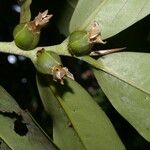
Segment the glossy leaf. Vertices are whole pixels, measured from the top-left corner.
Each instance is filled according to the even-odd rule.
[[[143,137],[149,141],[150,141],[150,117],[149,119],[150,113],[150,59],[150,54],[148,53],[139,53],[127,52],[123,52],[121,53],[117,53],[108,55],[101,58],[97,61],[102,65],[101,70],[94,70],[94,73],[100,86],[112,104],[116,109]]]
[[[125,149],[119,138],[116,133],[111,123],[105,114],[91,97],[78,83],[69,79],[65,79],[65,85],[61,85],[51,80],[49,80],[45,77],[40,77],[37,81],[38,89],[44,105],[46,109],[52,117],[54,122],[54,142],[58,145],[60,149],[64,150],[68,149],[73,150],[79,149],[78,150],[84,149],[89,150],[93,149],[94,150],[100,150],[98,149],[108,150]]]
[[[136,22],[140,20],[146,16],[150,14],[150,10],[149,8],[150,4],[149,0],[122,0],[114,0],[116,1],[108,0],[79,0],[71,20],[70,25],[70,32],[72,32],[78,29],[86,29],[93,21],[97,21],[98,22],[100,26],[99,27],[101,31],[102,35],[102,38],[105,39],[110,37],[114,35],[127,28]]]
[[[1,87],[0,88],[0,139],[2,139],[4,143],[3,142],[3,147],[4,145],[6,149],[7,148],[6,143],[10,149],[15,150],[13,149],[20,150],[45,150],[47,149],[52,150],[56,150],[55,146],[52,143],[45,133],[37,126],[37,124],[30,115],[30,114],[22,110],[11,96]]]
[[[72,150],[77,150],[75,149],[82,150],[83,148],[83,147],[77,134],[73,128],[71,127],[69,127],[70,122],[65,112],[62,108],[54,93],[50,87],[48,86],[49,84],[49,79],[46,78],[48,77],[38,76],[37,80],[37,84],[39,92],[40,95],[45,109],[52,118],[53,120],[53,138],[55,143],[63,150],[67,149]]]

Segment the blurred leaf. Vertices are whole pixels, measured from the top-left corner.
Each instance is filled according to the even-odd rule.
[[[78,150],[82,149],[91,150],[101,150],[99,149],[108,150],[125,149],[119,138],[116,133],[111,123],[105,114],[91,97],[78,83],[69,79],[65,79],[65,85],[61,85],[51,80],[50,81],[50,77],[42,77],[37,80],[38,89],[44,105],[46,109],[52,117],[54,122],[54,142],[58,145],[60,149],[65,150],[67,149],[72,150]]]
[[[79,0],[67,0],[71,7],[74,8],[75,8]]]
[[[70,21],[75,8],[78,0],[67,0],[67,2],[65,2],[65,6],[64,7],[63,12],[62,12],[57,24],[58,28],[59,28],[60,32],[66,36],[70,35],[69,34],[69,23]]]
[[[149,14],[150,14],[150,10],[149,8],[150,4],[150,0],[143,0],[139,1],[135,0],[117,0],[113,1],[107,0],[79,0],[71,20],[70,25],[70,32],[72,32],[78,29],[84,29],[88,27],[93,21],[97,21],[99,23],[100,27],[99,27],[102,34],[102,38],[105,39],[110,37],[114,35],[127,28],[136,22],[140,20]]]
[[[1,86],[0,89],[0,127],[1,125],[0,132],[0,137],[11,149],[22,150],[43,150],[47,149],[52,150],[56,150],[56,149],[50,140],[33,119],[30,115],[30,114],[26,112],[19,108],[18,104],[15,101]]]
[[[97,89],[92,89],[95,90],[95,95],[92,95],[93,98],[96,102],[97,103],[100,105],[104,103],[102,102],[105,102],[105,98],[106,98],[104,93],[101,88]]]
[[[20,23],[25,23],[29,21],[30,21],[31,17],[30,4],[31,6],[32,0],[19,0],[19,3],[21,7],[20,18]]]
[[[0,139],[0,150],[11,150],[8,146],[4,141]]]
[[[117,53],[108,55],[101,58],[97,61],[104,67],[100,68],[103,70],[94,70],[94,73],[96,77],[99,84],[106,95],[109,99],[112,104],[121,115],[128,120],[128,121],[143,137],[149,141],[150,141],[150,86],[150,54],[148,53],[139,53],[127,52],[123,52],[121,53]]]

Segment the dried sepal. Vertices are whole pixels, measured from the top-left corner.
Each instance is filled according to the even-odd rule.
[[[99,25],[95,20],[90,26],[90,28],[88,32],[87,31],[88,35],[90,44],[91,43],[97,43],[106,44],[106,41],[103,41],[101,35],[101,33],[99,29]]]
[[[48,15],[48,10],[45,10],[43,13],[39,12],[39,13],[35,18],[34,20],[27,23],[27,26],[33,31],[37,32],[41,30],[41,28],[45,26],[49,21],[52,17],[53,15],[52,14]]]
[[[64,78],[65,76],[73,80],[74,80],[74,77],[72,73],[70,73],[67,67],[64,67],[60,65],[56,66],[55,65],[52,69],[53,79],[55,81],[59,81],[63,86],[64,84]]]
[[[48,10],[45,10],[43,13],[39,12],[38,16],[36,16],[34,20],[35,22],[36,27],[37,26],[41,26],[42,27],[46,25],[52,17],[54,15],[50,14],[52,15],[48,15]]]

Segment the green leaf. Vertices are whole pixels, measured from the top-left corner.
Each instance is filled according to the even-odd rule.
[[[86,29],[93,21],[97,21],[99,23],[100,27],[99,27],[102,34],[102,38],[105,39],[115,35],[116,34],[127,28],[141,19],[150,14],[150,10],[149,8],[150,4],[150,0],[114,0],[116,1],[108,0],[79,0],[71,20],[70,25],[70,32],[81,29]]]
[[[20,18],[20,23],[25,23],[29,21],[30,21],[31,17],[30,4],[31,6],[32,0],[19,0],[19,3],[21,7]]]
[[[1,139],[0,140],[0,150],[11,150],[5,142]]]
[[[38,125],[30,115],[29,113],[22,110],[11,96],[1,87],[0,88],[0,139],[1,139],[6,143],[2,145],[4,146],[8,145],[10,149],[14,150],[43,150],[47,149],[52,150],[56,150],[56,148],[55,147],[47,136]],[[21,130],[20,132],[18,131]]]
[[[101,58],[97,61],[103,66],[100,70],[94,70],[94,73],[100,86],[112,104],[119,113],[138,131],[146,140],[150,141],[150,117],[149,119],[150,113],[150,54],[148,53],[139,53],[127,52],[123,52],[121,53],[117,53],[108,55]]]
[[[72,150],[84,150],[82,149],[91,150],[101,150],[99,149],[108,150],[125,149],[119,138],[116,133],[110,121],[105,114],[101,109],[86,91],[76,82],[66,78],[64,85],[60,85],[60,84],[53,81],[48,77],[39,77],[37,80],[38,89],[44,105],[46,109],[52,117],[54,122],[54,142],[58,145],[60,149],[65,150],[67,149]]]
[[[50,87],[48,87],[49,80],[48,82],[47,80],[49,79],[46,79],[42,76],[38,76],[37,80],[37,84],[39,92],[40,95],[45,109],[52,118],[53,120],[53,139],[56,144],[63,150],[67,150],[66,149],[70,150],[74,150],[79,149],[77,150],[82,150],[83,148],[82,144],[81,144],[77,134],[73,128],[71,127],[69,127],[70,122],[65,112],[62,108],[59,102],[55,96],[55,95]]]

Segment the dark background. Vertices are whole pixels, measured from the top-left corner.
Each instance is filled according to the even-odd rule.
[[[17,101],[20,106],[24,109],[28,109],[32,114],[45,131],[51,136],[52,134],[52,122],[50,118],[43,109],[37,89],[35,79],[36,70],[30,60],[23,57],[0,53],[0,83]],[[85,63],[72,58],[62,57],[63,64],[68,67],[74,75],[77,81],[87,90],[102,107],[111,120],[124,144],[130,150],[146,150],[150,149],[150,144],[139,135],[133,127],[118,114],[109,102],[101,90],[99,90],[99,87],[88,65]],[[95,49],[103,49],[119,47],[127,47],[127,51],[145,52],[149,52],[150,48],[150,16],[147,17],[115,36],[107,40],[108,43],[102,47],[96,46]],[[53,45],[61,43],[65,38],[65,36],[61,34],[57,26],[57,22],[58,22],[67,2],[64,0],[34,0],[31,6],[32,16],[33,19],[38,13],[48,9],[54,16],[46,28],[43,29],[39,45]],[[13,0],[0,0],[0,41],[13,41],[12,33],[14,28],[19,21],[19,13],[14,9],[17,5],[17,1]],[[10,58],[14,60],[14,62],[10,62]],[[103,96],[103,100],[99,98]],[[69,60],[69,66],[67,65]]]

